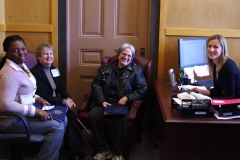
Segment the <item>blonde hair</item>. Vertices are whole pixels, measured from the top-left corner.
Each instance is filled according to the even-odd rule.
[[[43,43],[37,47],[36,50],[36,57],[40,57],[41,55],[41,53],[44,48],[48,48],[52,50],[54,55],[54,48],[51,44],[47,43]]]
[[[217,39],[219,41],[222,48],[222,52],[219,58],[219,64],[217,65],[216,72],[218,73],[221,69],[223,65],[226,61],[229,57],[230,58],[227,51],[227,44],[226,40],[223,36],[219,34],[217,34],[210,36],[208,39],[208,43],[212,40]],[[210,71],[212,71],[214,63],[213,64],[213,59],[210,59],[208,56],[208,66]]]

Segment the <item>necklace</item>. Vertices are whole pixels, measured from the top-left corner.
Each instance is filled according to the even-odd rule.
[[[25,72],[28,77],[32,77],[30,75],[30,71],[27,70],[23,67],[20,68]]]

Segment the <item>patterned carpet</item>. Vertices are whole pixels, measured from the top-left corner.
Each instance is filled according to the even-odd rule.
[[[137,143],[135,139],[132,139],[132,147],[130,151],[129,158],[128,160],[160,160],[159,151],[158,149],[154,149],[153,145],[152,136],[153,135],[146,133],[144,130],[142,133],[142,141],[141,143]],[[38,144],[34,144],[30,145],[25,144],[23,152],[26,159],[29,160],[34,160],[36,156],[39,146]],[[10,147],[11,146],[7,145],[0,144],[0,160],[10,160]],[[67,160],[68,158],[68,153],[66,150],[62,149],[61,150],[59,157],[59,160]],[[90,150],[88,149],[86,144],[83,141],[83,150],[90,156],[88,157],[92,157]],[[91,146],[94,146],[94,142],[90,140],[88,140]],[[89,136],[84,132],[85,137],[88,138]],[[135,137],[137,136],[132,136]]]

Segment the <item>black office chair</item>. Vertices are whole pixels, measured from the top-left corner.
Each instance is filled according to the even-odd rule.
[[[42,142],[44,139],[44,135],[38,134],[31,134],[31,130],[30,129],[29,124],[25,116],[19,113],[1,112],[0,113],[0,120],[5,118],[9,116],[13,116],[20,119],[23,123],[26,132],[20,134],[16,132],[15,134],[11,134],[1,133],[1,130],[0,133],[0,144],[11,144],[11,158],[14,160],[21,160],[23,159],[21,153],[21,143],[27,143]],[[29,51],[28,53],[26,66],[27,65],[29,69],[37,63],[36,57],[34,52]],[[5,125],[5,121],[0,121],[0,126]]]
[[[19,133],[13,134],[0,133],[0,142],[3,143],[17,143],[34,142],[39,142],[43,141],[44,137],[44,135],[38,134],[31,134],[31,133],[28,121],[27,122],[26,117],[19,113],[1,112],[0,113],[0,118],[3,117],[10,116],[14,116],[18,117],[22,121],[26,131],[26,133],[22,134],[17,134]]]
[[[0,143],[3,144],[11,144],[11,157],[13,160],[17,160],[22,159],[20,144],[22,143],[26,143],[41,142],[44,140],[44,135],[38,134],[31,134],[31,133],[28,121],[27,122],[26,117],[19,113],[1,112],[0,113],[0,118],[3,118],[7,116],[12,116],[20,118],[20,119],[23,123],[26,132],[20,134],[16,132],[15,134],[0,133]],[[3,122],[5,121],[1,122],[0,123],[5,123]]]

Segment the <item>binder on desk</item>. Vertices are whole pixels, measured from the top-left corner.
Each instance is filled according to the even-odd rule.
[[[47,112],[51,114],[53,119],[57,121],[63,121],[66,115],[68,108],[65,106],[60,106],[54,105],[54,108],[53,108],[49,110],[44,110]],[[42,104],[38,103],[34,103],[33,105],[38,108],[42,110],[43,106]]]
[[[240,109],[230,110],[222,110],[222,107],[220,106],[211,106],[211,108],[210,108],[213,113],[220,117],[235,116],[240,116]]]

